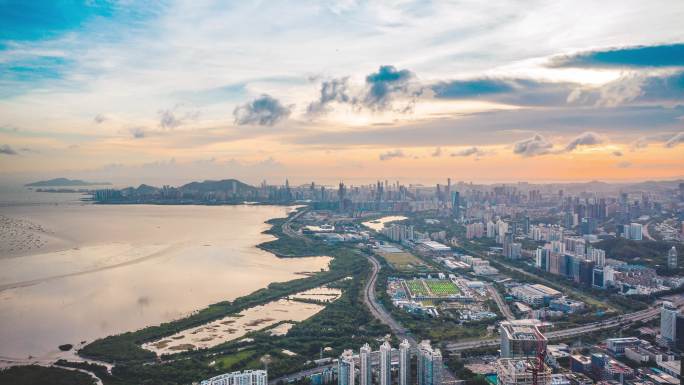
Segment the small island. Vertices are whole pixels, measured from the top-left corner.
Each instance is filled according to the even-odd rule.
[[[90,182],[77,179],[70,179],[61,177],[43,181],[39,181],[31,183],[25,184],[25,187],[78,187],[83,186],[106,185],[112,185],[108,182]]]

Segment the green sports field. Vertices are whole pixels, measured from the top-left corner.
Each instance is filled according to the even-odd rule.
[[[460,294],[460,290],[455,284],[450,281],[446,280],[424,280],[430,290],[434,296],[440,297],[444,296],[445,297]]]
[[[427,290],[423,284],[422,280],[407,280],[405,282],[409,290],[412,297],[419,296],[429,296],[430,294]]]
[[[414,280],[408,280],[404,281],[410,293],[411,297],[433,297],[437,298],[442,297],[447,297],[460,294],[459,288],[453,282],[446,280],[433,280],[418,279]]]

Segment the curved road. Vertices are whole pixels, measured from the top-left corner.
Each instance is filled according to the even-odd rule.
[[[381,267],[378,261],[372,256],[366,256],[372,266],[372,270],[371,275],[367,281],[364,290],[364,301],[371,312],[375,317],[383,323],[389,326],[393,333],[400,339],[407,339],[414,348],[417,344],[414,338],[407,334],[407,330],[396,321],[392,317],[377,300],[375,292],[375,289],[378,273]]]

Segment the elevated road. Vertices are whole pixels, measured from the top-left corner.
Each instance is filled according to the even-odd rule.
[[[505,302],[498,291],[491,284],[487,284],[487,289],[492,297],[496,303],[499,309],[502,313],[506,319],[510,321],[515,319],[515,317],[511,311],[509,306]]]
[[[555,340],[576,337],[581,335],[628,325],[638,321],[647,321],[659,317],[660,313],[659,303],[647,309],[640,311],[612,318],[598,322],[594,322],[576,327],[548,332],[544,335],[550,340]],[[448,351],[456,352],[477,348],[497,346],[500,342],[499,338],[447,343],[446,347]],[[684,296],[678,295],[667,298],[677,306],[684,306]]]

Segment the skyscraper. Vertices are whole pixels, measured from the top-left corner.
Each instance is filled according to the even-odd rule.
[[[345,350],[338,360],[338,385],[355,385],[355,367],[352,350]]]
[[[380,346],[380,385],[391,385],[391,353],[392,349],[390,343],[386,341]]]
[[[642,240],[642,234],[643,230],[642,229],[642,225],[638,223],[631,223],[629,226],[629,237],[627,238],[634,240],[638,240],[638,241]],[[624,231],[627,232],[627,230]]]
[[[410,345],[408,340],[404,339],[401,343],[399,347],[399,385],[408,385],[411,383],[410,376],[411,365],[410,360]]]
[[[668,253],[667,264],[668,264],[668,268],[672,269],[676,269],[678,265],[678,255],[675,246],[672,246]]]
[[[677,308],[669,301],[664,301],[662,304],[660,325],[662,338],[670,343],[674,343],[676,339],[676,319],[679,312]]]
[[[453,215],[457,218],[460,217],[460,193],[457,191],[451,191],[450,194],[451,203],[452,207],[452,211]]]
[[[367,343],[361,347],[360,352],[360,385],[372,385],[372,376],[371,349]]]
[[[439,349],[433,349],[430,344],[430,341],[424,340],[418,345],[417,369],[418,385],[440,385],[442,381],[442,356]]]
[[[680,353],[684,353],[684,314],[677,314],[675,322],[675,342],[674,346]]]

